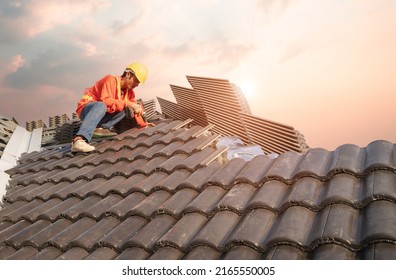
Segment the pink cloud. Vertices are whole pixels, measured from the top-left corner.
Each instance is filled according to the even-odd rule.
[[[13,57],[12,58],[10,62],[6,67],[8,73],[16,72],[17,70],[25,64],[25,59],[21,56],[23,55],[18,54]]]
[[[12,2],[8,4],[4,4],[5,7],[13,11],[13,14],[2,14],[0,21],[3,29],[8,31],[7,36],[4,37],[9,40],[15,40],[16,38],[33,37],[43,32],[50,30],[59,25],[68,24],[74,20],[90,12],[109,7],[112,3],[107,0],[91,0],[87,1],[69,0],[50,1],[32,0],[23,3],[17,2]]]

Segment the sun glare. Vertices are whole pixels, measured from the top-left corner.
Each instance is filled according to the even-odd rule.
[[[255,88],[253,84],[249,81],[242,81],[237,84],[240,88],[243,93],[246,97],[252,97],[255,93]]]

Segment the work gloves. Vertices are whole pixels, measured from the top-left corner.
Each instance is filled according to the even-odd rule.
[[[142,114],[143,110],[141,105],[137,103],[131,103],[127,106],[131,107],[131,108],[135,114]]]
[[[142,114],[143,110],[140,104],[136,103],[130,103],[125,107],[126,117],[128,119],[134,119],[134,115],[137,114]]]

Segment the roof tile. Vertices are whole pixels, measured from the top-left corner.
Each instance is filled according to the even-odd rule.
[[[169,192],[174,193],[178,188],[182,181],[189,177],[191,174],[191,172],[187,170],[183,169],[180,169],[175,171],[158,183],[158,188],[166,190]]]
[[[21,231],[22,231],[31,225],[31,222],[24,220],[20,220],[19,222],[12,224],[11,224],[6,228],[5,228],[1,231],[0,232],[0,240],[4,241],[7,240],[14,235]]]
[[[207,180],[221,168],[221,164],[217,162],[213,162],[208,165],[200,168],[199,168],[187,178],[179,185],[180,188],[185,187],[192,188],[198,190],[202,188],[206,183],[207,185]]]
[[[367,155],[365,163],[366,169],[370,168],[380,167],[384,165],[394,169],[396,168],[396,146],[388,141],[379,140],[373,142],[368,145],[366,149],[367,151]]]
[[[217,251],[217,250],[207,246],[200,246],[198,247],[192,248],[192,250],[185,255],[184,259],[189,260],[208,260],[219,259],[221,255],[221,252]]]
[[[117,194],[110,194],[101,200],[97,203],[82,212],[84,214],[88,217],[91,217],[92,219],[99,220],[104,213],[114,205],[123,199],[123,197]]]
[[[87,180],[79,180],[75,182],[70,182],[64,181],[66,182],[61,182],[58,184],[48,183],[50,184],[54,184],[52,185],[57,186],[57,188],[53,190],[53,194],[49,197],[58,197],[64,200],[68,197],[73,196],[74,196],[78,197],[82,199],[85,197],[79,197],[75,192],[81,188],[85,188],[85,184],[87,184]]]
[[[168,175],[164,172],[155,172],[150,175],[145,177],[140,181],[133,186],[133,190],[136,191],[142,192],[146,194],[152,193],[153,191],[157,189],[157,187],[167,176]]]
[[[183,257],[183,253],[177,249],[176,248],[168,247],[163,247],[165,248],[160,248],[151,255],[148,259],[151,260],[175,260],[180,259]]]
[[[48,183],[45,183],[41,186],[45,186],[42,188],[37,188],[37,190],[36,195],[32,198],[42,199],[40,200],[46,201],[51,198],[57,197],[53,194],[55,193],[63,188],[67,187],[70,183],[65,181],[57,184],[53,184],[52,182]],[[30,198],[28,197],[24,198],[27,200]],[[29,195],[31,195],[30,192]]]
[[[238,158],[232,160],[225,165],[208,180],[208,183],[220,186],[229,187],[234,179],[235,175],[239,173],[244,167],[246,165],[246,161],[242,159]]]
[[[168,192],[162,191],[161,190],[153,193],[133,208],[133,212],[135,215],[139,215],[148,219],[155,213],[164,202],[168,200],[171,196]]]
[[[229,210],[234,211],[237,213],[242,213],[251,197],[253,196],[257,189],[251,185],[247,184],[237,184],[227,192],[221,200],[217,203],[216,210]]]
[[[261,248],[265,238],[269,235],[272,228],[276,221],[277,215],[270,211],[263,209],[257,209],[252,211],[242,219],[238,226],[233,233],[228,239],[227,243],[231,245],[243,244],[256,249],[258,251],[264,250]]]
[[[378,239],[391,241],[394,239],[394,235],[396,231],[396,204],[388,201],[382,200],[371,202],[364,210],[364,218],[362,234],[361,238],[363,243]]]
[[[361,259],[378,260],[395,260],[396,258],[396,244],[394,243],[382,242],[384,243],[373,243],[367,246],[364,251],[360,254]]]
[[[361,190],[363,189],[362,185],[362,180],[351,175],[345,174],[338,174],[331,178],[326,184],[323,188],[324,191],[323,196],[323,203],[330,204],[336,202],[343,202],[349,204],[356,205],[360,203],[362,194]]]
[[[63,253],[58,248],[50,246],[45,248],[36,254],[37,255],[32,256],[31,260],[52,260],[57,258]]]
[[[288,195],[283,198],[283,204],[282,202],[283,207],[290,205],[303,205],[311,209],[319,209],[321,202],[322,193],[323,193],[325,189],[322,182],[315,178],[308,177],[304,177],[294,183],[289,189]]]
[[[43,203],[43,201],[36,199],[32,200],[34,201],[29,202],[21,207],[7,214],[2,217],[2,220],[6,221],[8,221],[6,220],[15,222],[21,219],[21,215],[22,215],[34,209]]]
[[[300,260],[307,259],[307,253],[298,248],[291,245],[278,245],[273,247],[262,256],[262,259],[275,260]]]
[[[132,247],[125,250],[119,255],[114,259],[119,260],[138,260],[147,259],[151,254],[143,249],[141,248],[136,247]]]
[[[314,226],[318,229],[311,236],[311,242],[323,244],[330,240],[336,240],[340,243],[352,249],[356,248],[356,244],[359,244],[359,236],[357,236],[359,223],[359,211],[349,206],[341,204],[334,204],[327,207],[317,215],[316,225]]]
[[[115,187],[113,188],[113,192],[118,193],[124,197],[128,195],[132,192],[135,191],[139,191],[139,189],[135,187],[138,183],[142,182],[147,176],[143,174],[134,174],[127,178],[127,179],[123,176],[119,175],[112,178],[111,177],[111,181]]]
[[[247,208],[251,209],[260,208],[266,208],[276,212],[282,211],[284,206],[286,207],[285,203],[284,198],[288,196],[290,192],[291,187],[288,185],[280,181],[269,181],[263,184],[262,184],[255,194],[249,202]]]
[[[42,230],[36,231],[37,232],[28,239],[21,245],[29,245],[33,246],[37,248],[45,248],[49,245],[48,240],[51,240],[50,239],[64,230],[68,227],[72,225],[72,221],[65,219],[60,219],[55,222],[50,224],[47,228],[43,228]]]
[[[55,246],[63,251],[70,249],[70,243],[82,233],[84,232],[96,224],[95,220],[88,218],[83,218],[73,223],[73,224],[56,235],[48,239],[48,244]]]
[[[117,203],[115,204],[104,213],[107,215],[113,215],[119,218],[120,219],[122,219],[128,215],[128,213],[132,213],[133,209],[140,203],[148,197],[144,194],[137,192],[133,192],[125,198],[121,200]]]
[[[176,223],[176,219],[168,215],[158,215],[151,221],[146,225],[127,242],[126,244],[134,245],[143,248],[148,251],[153,251],[157,241]]]
[[[68,250],[57,258],[57,260],[82,260],[89,255],[89,251],[88,253],[85,249],[78,247],[74,247]]]
[[[191,213],[184,216],[173,226],[172,230],[167,233],[158,241],[160,246],[172,246],[180,249],[181,250],[186,250],[190,242],[194,237],[197,232],[199,232],[207,221],[206,217],[200,214],[196,213]]]
[[[16,252],[18,251],[14,248],[10,246],[6,245],[1,245],[0,248],[0,259],[4,260],[8,259],[8,257],[12,255]]]
[[[105,217],[80,235],[71,241],[70,246],[81,247],[87,250],[87,251],[91,251],[96,243],[111,231],[115,227],[120,224],[119,220],[113,217]]]
[[[396,172],[376,170],[368,174],[366,178],[361,180],[364,180],[365,185],[363,198],[368,201],[371,201],[377,199],[386,199],[390,201],[396,202]]]
[[[47,203],[43,203],[36,207],[28,211],[21,215],[21,218],[32,222],[38,219],[39,216],[44,214],[47,211],[55,207],[60,203],[63,201],[57,198],[55,198],[48,201],[45,202]]]
[[[355,145],[350,144],[346,144],[337,148],[334,153],[334,156],[329,169],[330,171],[334,171],[341,170],[356,173],[354,174],[363,172],[365,168],[364,164],[365,160],[365,153],[363,149]]]
[[[260,259],[261,254],[259,252],[252,248],[244,246],[237,246],[233,247],[225,254],[224,259],[227,260],[241,260],[239,259],[248,260],[255,260]]]
[[[210,186],[205,189],[191,202],[187,205],[184,211],[185,212],[195,212],[202,213],[208,216],[209,215],[211,214],[213,210],[216,206],[218,201],[223,197],[226,192],[223,188],[215,186]]]
[[[36,248],[29,246],[27,246],[20,249],[13,254],[9,256],[8,256],[7,260],[16,260],[25,259],[29,259],[35,255],[39,252]]]
[[[316,248],[312,254],[312,258],[314,259],[323,260],[354,260],[356,257],[356,253],[353,251],[348,250],[347,248],[339,244],[324,244]]]
[[[100,202],[101,198],[97,196],[90,196],[80,201],[79,203],[68,209],[62,214],[62,216],[68,219],[75,221],[84,216],[86,215],[84,214],[83,214],[85,210],[90,208]]]
[[[309,241],[310,231],[313,225],[315,218],[315,213],[308,209],[304,207],[297,206],[293,206],[286,209],[284,213],[279,216],[278,221],[274,226],[274,228],[266,239],[264,243],[271,244],[277,244],[281,243],[286,244],[292,244],[298,247],[305,248],[309,245]]]
[[[192,242],[191,241],[191,246],[195,246],[203,244],[224,250],[225,248],[225,241],[227,241],[227,238],[232,232],[237,225],[241,218],[236,214],[232,212],[228,211],[222,211],[217,213],[207,222],[205,226],[194,238]]]
[[[102,247],[104,248],[98,248],[93,252],[86,257],[85,260],[109,260],[113,259],[117,256],[118,256],[117,252],[110,248]]]
[[[244,166],[242,170],[235,176],[234,181],[236,183],[242,182],[247,183],[254,184],[252,185],[258,186],[268,171],[269,167],[273,164],[274,161],[275,160],[267,156],[256,156]]]
[[[129,240],[143,227],[148,223],[146,219],[138,216],[133,216],[128,218],[121,223],[116,226],[106,235],[101,238],[98,242],[98,244],[115,249],[119,251],[125,249],[124,244]]]
[[[294,176],[295,172],[296,169],[301,160],[301,156],[297,153],[293,151],[291,151],[280,155],[273,163],[273,164],[269,169],[266,175],[266,177],[273,179],[275,179],[287,182],[292,180]]]
[[[181,216],[183,211],[188,204],[196,197],[198,193],[194,190],[190,189],[183,189],[178,191],[164,203],[159,207],[158,212],[161,213],[165,213],[171,215],[175,217],[179,217]]]
[[[51,224],[49,221],[45,220],[40,220],[27,227],[11,236],[7,238],[4,242],[8,245],[12,246],[16,248],[20,248],[22,244],[25,240],[30,238],[32,236],[38,232],[42,230]]]

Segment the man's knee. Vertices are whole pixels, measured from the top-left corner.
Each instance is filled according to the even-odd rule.
[[[106,112],[107,108],[106,104],[105,103],[101,101],[97,101],[97,105],[96,105],[99,111],[100,110],[102,112]]]
[[[82,111],[80,118],[83,120],[85,120],[88,115],[91,117],[97,118],[101,119],[106,113],[107,109],[107,107],[105,103],[100,101],[97,101],[93,102],[86,104]]]

